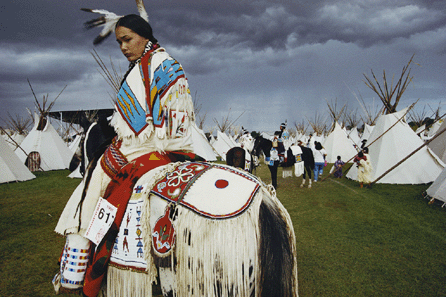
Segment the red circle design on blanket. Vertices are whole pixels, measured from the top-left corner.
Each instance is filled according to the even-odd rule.
[[[220,189],[226,188],[229,184],[230,183],[226,180],[220,179],[215,182],[215,186]]]

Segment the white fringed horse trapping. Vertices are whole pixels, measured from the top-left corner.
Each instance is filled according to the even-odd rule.
[[[164,296],[298,296],[297,268],[295,238],[292,222],[288,213],[275,195],[274,188],[266,186],[253,175],[230,166],[200,162],[177,162],[155,168],[142,176],[135,185],[114,244],[107,275],[107,295],[112,296],[152,296],[152,283],[156,281],[159,274],[160,285]]]

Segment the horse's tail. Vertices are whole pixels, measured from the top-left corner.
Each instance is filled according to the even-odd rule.
[[[314,157],[313,152],[310,148],[305,147],[301,147],[304,155],[306,155],[308,156],[303,158],[305,158],[304,161],[306,162],[308,161],[309,166],[312,171],[315,167]]]
[[[295,240],[294,232],[291,220],[287,212],[277,199],[277,202],[267,199],[263,199],[260,208],[259,214],[261,238],[260,239],[260,262],[261,260],[260,296],[270,296],[290,297],[297,296],[297,270]]]
[[[88,165],[85,169],[84,178],[84,186],[80,201],[78,205],[78,209],[75,211],[79,211],[79,229],[81,225],[80,222],[81,218],[82,206],[83,202],[85,199],[93,172],[97,165],[97,164],[105,151],[112,142],[113,138],[109,138],[101,144],[94,153],[93,156]]]

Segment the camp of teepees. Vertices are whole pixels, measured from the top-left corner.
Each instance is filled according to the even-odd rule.
[[[326,116],[318,110],[312,119],[306,118],[287,127],[289,136],[285,143],[286,149],[300,142],[304,147],[314,148],[316,142],[321,143],[326,152],[326,163],[335,163],[340,156],[344,163],[342,170],[348,179],[358,180],[358,167],[354,162],[355,156],[366,147],[370,164],[370,186],[376,183],[397,184],[418,184],[435,182],[436,188],[441,181],[446,159],[445,122],[439,108],[435,109],[429,107],[433,115],[428,114],[426,107],[418,114],[414,108],[417,102],[398,110],[399,104],[403,95],[413,78],[410,74],[414,56],[412,56],[396,81],[388,82],[385,70],[381,82],[371,70],[371,78],[364,73],[364,82],[380,99],[381,105],[366,103],[362,96],[353,92],[364,115],[360,115],[357,110],[349,110],[348,105],[344,103],[339,109],[337,99],[331,102],[325,99],[329,110]],[[39,101],[29,81],[36,109],[28,119],[9,116],[8,128],[1,131],[3,141],[19,160],[20,166],[9,166],[28,172],[66,169],[70,169],[72,178],[82,178],[89,160],[84,154],[86,148],[85,137],[91,127],[100,118],[110,118],[113,109],[99,110],[53,111],[54,103],[63,91],[48,105],[48,95]],[[243,112],[233,121],[229,114],[220,120],[214,119],[216,125],[204,131],[205,114],[200,113],[201,105],[195,97],[196,122],[193,131],[194,153],[202,159],[212,162],[217,160],[226,161],[227,152],[236,147],[244,147],[248,156],[258,134],[274,140],[274,131],[251,131],[250,138],[251,144],[246,144],[245,129],[235,124],[243,116]],[[99,71],[112,89],[111,98],[115,96],[122,78],[111,60],[111,68],[107,66],[95,51],[91,54],[99,66]],[[27,177],[6,178],[0,182],[20,181],[35,177],[28,174]],[[431,199],[440,199],[439,189],[427,191]],[[53,127],[51,120],[59,121],[59,130]],[[295,175],[303,173],[299,170],[295,170]],[[290,172],[283,177],[290,176]]]
[[[319,111],[313,117],[294,121],[294,126],[285,121],[281,124],[280,131],[250,131],[236,124],[243,114],[232,120],[229,113],[221,120],[213,119],[216,125],[205,132],[204,125],[205,116],[199,114],[201,105],[194,101],[196,122],[192,123],[193,152],[201,162],[224,162],[241,168],[255,175],[255,166],[271,166],[269,162],[276,147],[282,145],[284,150],[278,159],[285,164],[287,159],[294,159],[291,169],[283,169],[283,178],[304,177],[300,187],[310,191],[315,185],[311,183],[313,172],[309,172],[309,183],[305,185],[304,150],[308,149],[315,153],[319,144],[325,151],[325,165],[330,173],[322,179],[316,180],[319,184],[336,172],[343,171],[339,177],[360,182],[362,187],[361,166],[364,159],[369,167],[367,187],[372,187],[376,184],[431,184],[424,195],[432,202],[439,201],[446,206],[446,123],[438,107],[430,117],[424,109],[419,115],[413,110],[417,102],[398,108],[401,98],[413,78],[410,74],[410,67],[414,61],[412,57],[395,83],[389,83],[384,70],[382,83],[372,71],[372,79],[365,74],[365,83],[381,100],[382,105],[378,106],[367,104],[360,95],[354,94],[365,115],[360,116],[357,110],[349,110],[346,103],[339,109],[337,99],[331,102],[325,100],[329,111],[325,114]],[[97,138],[92,129],[108,122],[115,111],[111,109],[53,111],[55,103],[65,88],[48,105],[48,95],[39,100],[28,80],[34,99],[35,108],[28,119],[10,116],[7,129],[1,128],[0,147],[0,183],[23,182],[37,178],[32,172],[69,169],[71,173],[66,177],[83,179],[91,158],[88,154],[88,139]],[[100,71],[114,92],[110,96],[115,97],[121,78],[113,66],[110,71],[95,51],[93,57],[100,67]],[[243,152],[242,163],[237,165],[229,163],[230,152],[237,147]],[[272,143],[271,151],[263,150],[261,154],[255,154],[260,137]],[[276,194],[275,184],[267,186]],[[357,159],[365,150],[367,154],[361,160]],[[334,164],[342,159],[342,164],[337,169]],[[58,121],[58,130],[53,126],[52,121]],[[261,156],[262,162],[253,157]],[[116,276],[122,276],[119,270]]]

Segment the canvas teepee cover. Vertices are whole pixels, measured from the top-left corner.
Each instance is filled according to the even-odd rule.
[[[375,180],[418,148],[423,145],[423,141],[419,138],[406,122],[401,120],[380,138],[380,136],[399,120],[406,113],[405,109],[388,115],[383,115],[379,118],[367,143],[369,148],[369,154],[373,168],[372,175],[372,180]],[[419,184],[428,183],[434,181],[442,171],[445,165],[429,148],[425,146],[378,181],[378,183],[389,184]],[[356,180],[357,178],[357,169],[354,164],[347,174],[347,177]],[[379,140],[374,142],[375,138]]]
[[[27,158],[26,154],[30,154],[32,152],[38,152],[41,160],[41,168],[46,171],[51,170],[68,169],[69,165],[74,153],[70,150],[49,121],[47,121],[43,130],[38,130],[37,128],[39,121],[37,114],[36,116],[35,125],[31,131],[23,141],[21,147],[26,153],[19,149],[16,149],[15,152],[24,165]]]
[[[349,131],[348,132],[347,134],[350,140],[355,144],[359,146],[361,145],[361,138],[359,136],[358,132],[357,127],[355,127]]]
[[[0,137],[0,183],[10,182],[15,181],[24,181],[36,178],[36,176],[30,172],[26,166],[24,165],[2,137]]]
[[[365,123],[364,126],[364,131],[362,136],[361,137],[361,143],[363,140],[367,140],[369,144],[370,142],[368,141],[373,130],[375,126],[371,126]]]
[[[431,150],[444,162],[446,163],[446,132],[444,132],[433,140],[428,145]],[[446,121],[443,121],[443,122],[438,130],[437,128],[437,133],[441,132],[442,130],[446,128]]]
[[[428,135],[429,139],[433,137],[439,130],[440,132],[440,127],[442,124],[442,122],[440,121],[438,121],[434,123],[431,127],[428,132]]]
[[[213,147],[224,161],[226,160],[226,153],[233,147],[234,147],[233,143],[226,134],[221,132],[222,131],[217,131],[217,140],[213,143]]]
[[[19,145],[22,143],[26,136],[22,134],[16,133],[15,133],[10,136],[4,135],[4,140],[5,138],[6,142],[11,149],[14,150],[17,148],[17,144]],[[12,137],[12,141],[11,139]]]
[[[442,201],[446,203],[446,167],[432,184],[426,191],[427,195],[438,200]]]
[[[216,154],[213,149],[206,137],[203,131],[194,123],[193,122],[192,131],[193,150],[196,155],[197,155],[203,158],[207,161],[217,161]]]
[[[326,158],[327,162],[332,163],[336,162],[337,156],[341,156],[341,159],[345,161],[349,160],[357,154],[357,152],[353,145],[353,142],[349,139],[348,139],[346,134],[338,123],[336,121],[334,130],[328,135],[323,144],[323,146],[327,153],[327,157]]]

